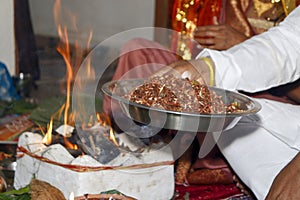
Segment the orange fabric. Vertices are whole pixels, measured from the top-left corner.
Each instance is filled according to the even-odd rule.
[[[197,26],[210,25],[214,24],[214,18],[216,18],[216,22],[221,23],[223,19],[221,14],[223,6],[222,4],[222,0],[204,0],[200,1],[200,5],[204,4],[203,5],[203,6],[199,8],[199,10],[197,22]]]
[[[286,15],[282,6],[282,1],[276,2],[272,2],[269,0],[174,0],[172,11],[172,29],[182,33],[191,34],[196,26],[212,25],[215,24],[214,19],[219,24],[227,24],[240,32],[245,34],[245,36],[250,37],[256,34],[262,33],[272,26],[275,26],[284,19]],[[300,5],[300,0],[295,0],[296,6]],[[191,22],[195,27],[190,26]]]
[[[197,44],[192,40],[193,36],[192,35],[196,27],[201,26],[207,25],[211,25],[224,22],[224,8],[223,10],[225,0],[175,0],[173,4],[172,11],[172,29],[180,33],[182,33],[185,35],[182,35],[175,33],[172,36],[172,41],[170,49],[175,52],[184,59],[188,60],[192,58],[200,52],[195,47]]]
[[[172,16],[172,28],[177,31],[182,32],[188,32],[189,27],[186,22],[191,22],[195,24],[197,26],[210,25],[214,24],[214,19],[215,17],[217,22],[222,23],[223,18],[222,18],[221,12],[222,13],[223,4],[222,6],[222,0],[193,0],[195,1],[187,0],[175,0],[173,5]]]

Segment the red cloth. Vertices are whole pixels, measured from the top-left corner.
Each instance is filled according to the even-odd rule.
[[[215,185],[194,185],[188,186],[176,185],[175,188],[176,195],[174,199],[177,200],[181,200],[186,198],[183,197],[188,196],[189,198],[187,199],[192,200],[218,200],[227,198],[240,194],[242,195],[240,191],[234,184],[223,185],[217,184],[213,184]]]

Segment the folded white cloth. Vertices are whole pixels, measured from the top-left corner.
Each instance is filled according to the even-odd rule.
[[[281,169],[289,163],[299,151],[300,147],[300,107],[298,106],[282,103],[270,100],[258,99],[259,102],[262,106],[262,110],[255,115],[243,117],[235,127],[222,133],[218,141],[218,146],[234,170],[242,180],[254,193],[258,199],[264,199],[268,192],[274,179]]]

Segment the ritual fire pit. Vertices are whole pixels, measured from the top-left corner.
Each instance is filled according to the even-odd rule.
[[[94,138],[80,145],[89,154],[85,154],[75,157],[61,144],[46,145],[43,141],[43,137],[39,134],[28,132],[23,133],[19,138],[18,147],[18,156],[14,182],[14,187],[18,189],[28,185],[33,177],[47,182],[61,190],[65,197],[69,200],[70,195],[81,196],[85,194],[98,194],[101,192],[111,190],[117,190],[128,196],[139,199],[171,199],[174,192],[174,165],[172,153],[170,149],[158,150],[165,144],[161,141],[148,146],[138,139],[123,133],[116,134],[116,140],[119,147],[111,146],[114,144],[99,134],[108,129],[99,126],[95,126],[90,130],[86,137],[87,140]],[[106,144],[107,146],[103,148],[98,144]],[[95,139],[102,140],[92,144]],[[82,137],[80,141],[85,141]]]
[[[167,148],[162,142],[149,146],[135,138],[131,137],[124,133],[117,134],[116,138],[120,147],[115,146],[101,134],[107,130],[99,125],[86,133],[86,135],[78,133],[82,143],[78,145],[83,149],[84,154],[75,157],[71,153],[78,155],[78,151],[70,150],[62,144],[47,144],[39,133],[25,132],[19,137],[18,146],[18,151],[17,166],[14,179],[14,187],[17,189],[27,186],[33,177],[34,178],[47,182],[59,189],[68,200],[72,193],[75,197],[82,196],[86,194],[98,194],[103,191],[116,190],[128,196],[138,199],[163,200],[172,198],[174,191],[174,161],[171,149]],[[90,85],[95,83],[95,75],[99,75],[92,65],[94,64],[93,56],[84,55],[91,50],[81,48],[81,41],[73,41],[77,45],[70,46],[67,27],[59,21],[67,16],[72,16],[71,21],[75,21],[72,15],[72,12],[62,11],[60,1],[55,1],[53,9],[54,20],[57,25],[59,38],[62,40],[58,45],[57,50],[62,56],[66,64],[66,103],[56,112],[53,115],[64,112],[64,123],[70,125],[69,115],[70,111],[71,92],[74,82],[73,94],[86,94],[85,88],[90,91]],[[82,115],[87,109],[72,109],[72,113],[75,117],[76,113]],[[92,40],[92,33],[91,31],[87,43],[84,47],[89,47]],[[166,147],[163,151],[159,150],[161,145]],[[80,102],[80,105],[91,104]],[[78,99],[72,98],[73,103]],[[100,65],[95,65],[98,70]],[[101,56],[96,58],[102,60]]]

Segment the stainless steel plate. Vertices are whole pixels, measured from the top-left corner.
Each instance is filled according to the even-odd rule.
[[[224,103],[229,104],[233,102],[237,102],[243,110],[243,112],[223,114],[213,114],[191,113],[170,111],[153,107],[150,107],[135,103],[128,100],[123,97],[126,94],[128,94],[145,81],[145,79],[126,79],[128,80],[112,81],[105,83],[102,87],[102,91],[111,98],[119,102],[120,106],[125,114],[132,119],[140,123],[162,128],[185,131],[200,132],[211,132],[222,131],[236,124],[237,121],[243,116],[255,114],[261,109],[261,105],[259,103],[247,96],[239,93],[226,90],[214,87],[209,88],[221,96]]]

